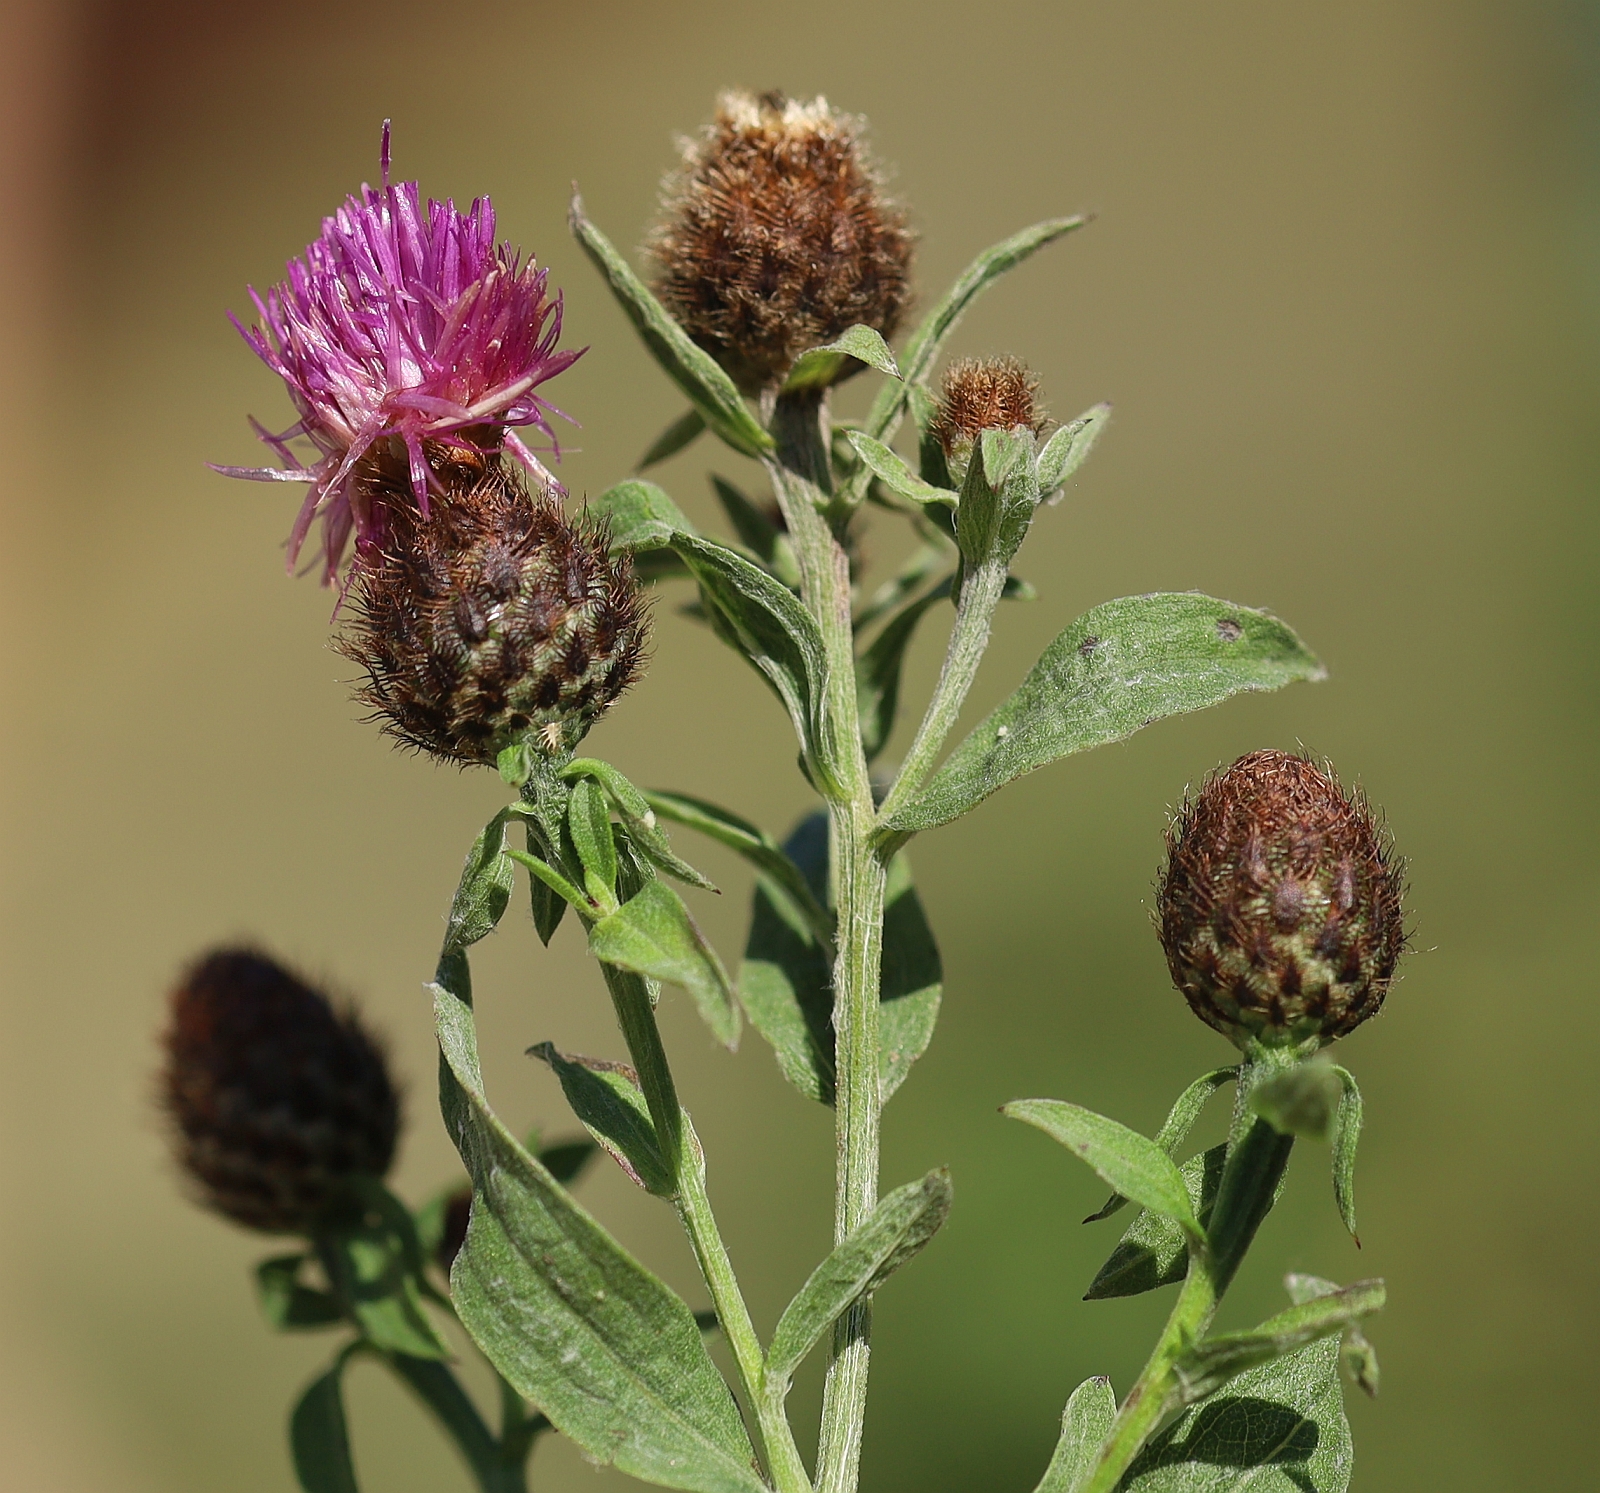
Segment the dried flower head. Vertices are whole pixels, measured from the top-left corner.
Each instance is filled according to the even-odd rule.
[[[262,296],[250,290],[261,324],[249,329],[234,321],[250,348],[284,380],[300,419],[277,435],[252,422],[259,436],[284,463],[280,468],[216,468],[233,476],[311,484],[287,547],[292,570],[314,519],[321,517],[325,579],[331,582],[353,533],[359,559],[382,545],[388,502],[413,503],[426,514],[431,488],[424,441],[447,437],[493,453],[505,448],[540,476],[548,476],[512,427],[534,426],[555,441],[548,417],[558,412],[534,391],[581,356],[581,351],[557,351],[563,302],[547,297],[547,273],[495,238],[495,212],[488,198],[477,198],[464,214],[450,201],[421,204],[417,184],[389,181],[389,125],[384,123],[381,191],[366,185],[323,225],[319,238],[287,266],[288,279]],[[409,464],[410,493],[385,486],[377,498],[364,479],[364,459],[374,452]],[[307,437],[319,455],[309,467],[287,445],[294,437]]]
[[[192,965],[172,993],[161,1086],[163,1103],[173,1125],[176,1154],[207,1206],[248,1227],[269,1232],[308,1232],[345,1200],[356,1177],[382,1177],[391,1165],[399,1127],[399,1102],[381,1051],[353,1014],[336,1012],[328,998],[261,953],[239,948],[215,950]]]
[[[669,180],[664,196],[665,217],[648,244],[660,271],[656,293],[694,339],[711,353],[747,393],[780,382],[799,354],[862,322],[890,338],[908,301],[911,238],[902,212],[888,202],[860,140],[861,122],[832,110],[822,97],[802,104],[776,94],[724,94],[712,123],[699,139],[685,141],[682,171]]]
[[[1012,356],[994,358],[958,360],[946,369],[934,418],[929,426],[929,434],[940,444],[957,484],[963,478],[975,444],[985,429],[1026,427],[1038,436],[1048,423],[1036,400],[1039,380],[1022,361]]]
[[[360,697],[396,739],[448,761],[493,764],[502,749],[524,739],[550,754],[568,751],[638,675],[647,642],[647,612],[628,557],[612,557],[602,526],[568,519],[548,492],[531,493],[516,471],[463,450],[432,464],[439,486],[426,521],[412,509],[397,509],[382,553],[357,573],[353,614],[339,649],[367,672]]]
[[[1247,755],[1209,780],[1181,808],[1168,832],[1168,861],[1159,889],[1159,930],[1173,979],[1200,1018],[1237,1041],[1297,1042],[1318,1036],[1325,1042],[1347,1034],[1381,1007],[1404,945],[1401,866],[1367,802],[1307,759],[1272,749]]]

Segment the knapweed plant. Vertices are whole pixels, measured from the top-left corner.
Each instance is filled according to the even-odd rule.
[[[670,179],[642,278],[573,200],[571,229],[686,407],[640,469],[708,434],[760,465],[765,491],[712,478],[730,533],[703,534],[659,486],[636,476],[578,504],[517,433],[532,426],[558,456],[545,384],[573,361],[545,272],[499,241],[487,199],[462,212],[390,181],[386,131],[381,185],[349,199],[240,331],[287,387],[299,418],[279,434],[256,427],[279,464],[232,474],[305,486],[289,564],[320,521],[323,577],[338,588],[339,649],[363,671],[357,695],[398,742],[445,762],[498,771],[510,796],[469,850],[432,983],[443,1117],[470,1179],[414,1213],[384,1188],[399,1112],[381,1053],[354,1018],[257,950],[221,950],[194,964],[175,992],[163,1090],[184,1166],[209,1205],[245,1226],[305,1240],[260,1266],[260,1297],[277,1327],[340,1330],[343,1343],[291,1415],[294,1466],[307,1493],[355,1489],[339,1376],[353,1354],[373,1355],[407,1381],[457,1444],[483,1493],[522,1491],[535,1436],[553,1427],[599,1464],[695,1493],[849,1493],[859,1482],[875,1292],[934,1238],[951,1205],[952,1178],[879,1179],[879,1117],[933,1037],[943,976],[905,849],[1029,771],[1181,713],[1323,673],[1288,626],[1263,611],[1190,592],[1108,600],[1065,627],[1003,704],[956,732],[1001,602],[1032,593],[1012,568],[1036,519],[1046,523],[1107,422],[1105,405],[1053,426],[1026,365],[1012,357],[941,364],[949,332],[988,285],[1083,223],[1071,216],[1028,227],[983,252],[892,350],[912,308],[910,230],[864,154],[860,122],[816,101],[730,94]],[[1320,1053],[1380,1007],[1404,943],[1398,865],[1370,809],[1310,759],[1265,749],[1210,777],[1174,817],[1158,900],[1158,929],[1175,985],[1237,1054],[1186,1087],[1154,1139],[1060,1099],[1021,1099],[1004,1108],[1088,1162],[1113,1191],[1095,1219],[1133,1211],[1089,1298],[1177,1288],[1169,1324],[1121,1401],[1104,1377],[1074,1390],[1037,1493],[1347,1487],[1352,1459],[1338,1369],[1375,1391],[1377,1364],[1358,1324],[1383,1304],[1383,1284],[1288,1277],[1288,1307],[1251,1330],[1212,1332],[1216,1309],[1281,1189],[1297,1137],[1329,1144],[1336,1206],[1354,1234],[1352,1175],[1362,1104],[1353,1078]],[[773,1048],[781,1076],[836,1117],[835,1244],[764,1336],[750,1317],[711,1205],[710,1166],[678,1091],[655,1013],[666,986],[683,992],[729,1048],[747,1019]],[[691,611],[763,678],[788,716],[816,810],[781,840],[734,809],[636,783],[580,745],[645,666],[648,584],[692,586]],[[519,881],[544,944],[566,924],[599,963],[627,1056],[599,1060],[538,1044],[589,1139],[541,1148],[498,1120],[481,1078],[469,956],[505,917]],[[703,1274],[711,1310],[697,1312],[622,1248],[568,1189],[597,1150],[677,1212]],[[729,846],[756,871],[749,933],[737,979],[694,922],[689,902],[708,885],[667,826]],[[902,663],[918,626],[947,631],[942,670],[898,765],[883,758],[901,703]],[[802,1457],[785,1404],[795,1371],[814,1352],[828,1361],[814,1468]],[[910,529],[909,558],[880,586],[862,587],[859,538],[867,513]],[[501,1403],[489,1417],[458,1382],[444,1325],[453,1317],[494,1369]],[[1187,1157],[1183,1143],[1204,1104],[1231,1084],[1234,1114],[1226,1142]],[[833,388],[863,373],[878,379],[864,421],[833,419]],[[727,1376],[706,1346],[712,1332],[726,1343]]]

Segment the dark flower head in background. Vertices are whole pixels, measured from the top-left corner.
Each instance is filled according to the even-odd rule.
[[[409,469],[409,499],[426,516],[433,483],[424,443],[440,439],[515,456],[545,485],[557,485],[514,431],[531,425],[555,442],[549,418],[558,412],[535,391],[574,362],[583,350],[558,351],[563,302],[547,295],[547,273],[495,238],[495,212],[486,196],[461,213],[451,201],[421,203],[417,183],[389,181],[389,125],[382,131],[382,190],[366,185],[323,224],[320,236],[287,266],[288,278],[262,296],[250,289],[260,323],[250,329],[233,319],[251,349],[284,380],[300,419],[276,435],[252,420],[257,433],[284,463],[278,468],[216,468],[228,475],[311,485],[289,539],[291,570],[315,520],[321,519],[324,579],[331,584],[353,536],[357,561],[366,560],[382,543],[394,486],[375,490],[364,479],[369,455]],[[307,467],[287,444],[299,436],[312,442],[318,457]]]

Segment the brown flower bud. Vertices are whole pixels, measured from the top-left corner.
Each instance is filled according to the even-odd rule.
[[[1253,1039],[1274,1044],[1317,1038],[1326,1043],[1351,1031],[1381,1006],[1403,949],[1402,868],[1367,802],[1305,758],[1272,749],[1246,755],[1224,772],[1212,775],[1178,813],[1168,833],[1168,861],[1159,888],[1159,932],[1173,979],[1198,1016],[1242,1046]]]
[[[161,1088],[163,1104],[173,1124],[176,1156],[206,1205],[247,1227],[269,1232],[307,1232],[349,1199],[351,1183],[358,1177],[382,1178],[392,1161],[399,1127],[399,1102],[381,1051],[353,1013],[337,1013],[327,998],[264,955],[245,949],[222,949],[205,956],[184,975],[171,997]]]
[[[940,398],[928,434],[942,446],[954,482],[961,484],[974,446],[985,429],[1026,427],[1038,436],[1048,422],[1036,401],[1039,380],[1020,359],[1010,356],[995,358],[959,360],[948,367],[943,380]]]
[[[892,337],[909,299],[910,235],[902,212],[883,197],[880,182],[860,143],[860,121],[833,111],[822,97],[803,104],[773,92],[759,97],[737,91],[722,96],[715,119],[700,139],[684,142],[684,165],[664,190],[665,217],[648,244],[660,271],[656,293],[693,339],[712,354],[748,394],[780,382],[801,352],[829,342],[858,322]],[[844,358],[841,378],[862,365]]]
[[[554,497],[530,493],[519,474],[498,463],[477,466],[443,461],[435,469],[444,490],[431,498],[426,516],[402,506],[393,510],[381,555],[358,570],[352,585],[353,618],[338,648],[367,672],[358,694],[393,737],[445,760],[493,765],[500,751],[524,738],[550,753],[568,752],[639,674],[648,635],[645,607],[628,558],[611,556],[603,526],[566,517]]]

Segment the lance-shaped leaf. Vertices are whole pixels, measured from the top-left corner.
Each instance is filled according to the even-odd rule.
[[[1093,1466],[1095,1455],[1110,1432],[1116,1416],[1117,1406],[1110,1379],[1097,1375],[1085,1381],[1074,1390],[1063,1411],[1060,1434],[1053,1457],[1035,1493],[1070,1493]]]
[[[1142,1208],[1084,1294],[1087,1301],[1136,1295],[1183,1280],[1189,1265],[1189,1240],[1180,1226],[1163,1214]],[[1203,1227],[1207,1224],[1226,1162],[1226,1144],[1220,1144],[1186,1160],[1179,1169],[1196,1216]]]
[[[506,851],[505,836],[512,812],[504,809],[494,817],[476,839],[467,859],[448,917],[444,949],[446,955],[459,953],[487,936],[497,925],[506,908],[515,878],[515,866]]]
[[[773,1048],[782,1072],[801,1092],[830,1106],[834,1098],[831,955],[784,889],[763,874],[755,889],[751,927],[740,977],[740,990],[747,1015]],[[931,1041],[942,993],[942,967],[938,950],[914,886],[908,860],[901,854],[891,862],[887,878],[880,987],[880,1096],[886,1103]],[[827,886],[827,818],[820,812],[803,820],[783,847],[819,902]]]
[[[1177,1153],[1210,1097],[1224,1084],[1235,1080],[1239,1071],[1236,1065],[1212,1070],[1189,1084],[1174,1103],[1155,1138],[1155,1143],[1172,1159],[1177,1160]],[[1085,1223],[1095,1222],[1110,1216],[1126,1205],[1129,1200],[1115,1193],[1100,1210],[1085,1219]]]
[[[692,407],[660,433],[637,464],[636,470],[642,471],[682,451],[706,430],[705,418],[698,409]]]
[[[644,859],[659,870],[699,889],[718,891],[713,883],[672,851],[670,843],[657,824],[655,813],[645,795],[612,765],[599,759],[582,758],[571,761],[562,771],[562,777],[570,779],[590,778],[603,789],[626,826],[628,840]]]
[[[590,259],[598,267],[627,316],[661,367],[687,397],[709,427],[732,447],[747,455],[759,456],[773,448],[773,441],[744,402],[732,380],[714,359],[696,344],[662,306],[604,235],[584,216],[581,200],[575,193],[569,212],[572,230]]]
[[[857,324],[848,328],[835,341],[803,352],[792,367],[785,382],[786,392],[825,386],[833,382],[848,356],[896,379],[900,377],[898,365],[880,333],[865,324]]]
[[[663,882],[651,880],[615,912],[597,921],[590,931],[589,951],[604,962],[651,978],[680,985],[690,994],[717,1039],[732,1049],[737,1044],[740,1026],[739,1011],[723,964],[700,931],[678,894]]]
[[[1193,1404],[1216,1392],[1242,1372],[1273,1361],[1309,1343],[1341,1332],[1348,1326],[1382,1309],[1387,1298],[1383,1280],[1369,1280],[1310,1297],[1249,1330],[1217,1335],[1189,1348],[1174,1365],[1180,1404]]]
[[[713,489],[739,541],[757,557],[763,565],[788,587],[798,590],[799,572],[791,541],[787,533],[737,487],[714,474],[711,479]]]
[[[933,828],[960,816],[1013,779],[1064,756],[1119,740],[1165,716],[1205,708],[1241,691],[1272,690],[1297,680],[1322,678],[1326,672],[1291,629],[1270,614],[1194,593],[1161,593],[1110,601],[1087,612],[1052,642],[1022,685],[959,745],[918,796],[889,820],[891,830],[908,832]]]
[[[1178,1167],[1153,1141],[1114,1120],[1065,1101],[1034,1099],[1013,1101],[1002,1107],[1002,1113],[1041,1129],[1085,1161],[1120,1194],[1175,1221],[1197,1245],[1204,1237]]]
[[[849,431],[846,436],[862,462],[893,491],[920,505],[936,503],[955,508],[959,500],[955,491],[928,483],[915,473],[906,462],[887,446],[861,431]]]
[[[589,512],[594,517],[605,521],[609,528],[611,549],[615,552],[638,553],[667,547],[678,533],[694,533],[693,527],[667,493],[656,484],[640,479],[629,479],[610,488],[589,503]]]
[[[696,1319],[685,1303],[626,1253],[524,1149],[491,1112],[483,1093],[471,1008],[449,988],[434,986],[441,1065],[441,1097],[446,1123],[473,1180],[474,1202],[468,1236],[452,1270],[452,1298],[463,1323],[499,1373],[594,1460],[651,1482],[696,1493],[765,1493],[737,1407],[704,1347]]]
[[[1331,1136],[1334,1193],[1341,1218],[1359,1249],[1360,1239],[1357,1232],[1354,1193],[1354,1173],[1357,1149],[1363,1118],[1363,1101],[1354,1077],[1343,1066],[1334,1065],[1333,1070],[1341,1082],[1342,1090]]]
[[[590,895],[601,901],[615,892],[618,870],[618,861],[610,814],[610,802],[603,788],[591,779],[581,779],[573,785],[569,802],[568,829],[585,874],[585,879]]]
[[[301,1270],[312,1257],[303,1252],[266,1259],[257,1266],[256,1275],[258,1302],[269,1324],[280,1331],[321,1329],[347,1320],[337,1298],[326,1291],[307,1286],[300,1280]]]
[[[821,904],[804,872],[765,830],[719,806],[693,796],[654,790],[644,795],[650,808],[660,816],[700,832],[738,853],[779,887],[817,937],[831,942],[833,934],[833,915]]]
[[[673,1198],[679,1190],[670,1164],[661,1149],[635,1070],[624,1063],[561,1053],[547,1041],[529,1049],[529,1053],[547,1063],[557,1075],[570,1106],[592,1136],[636,1184],[658,1197]]]
[[[308,1386],[290,1413],[290,1447],[296,1475],[303,1493],[359,1493],[352,1458],[342,1394],[342,1374],[346,1362],[356,1345],[349,1346],[338,1355],[329,1369]]]
[[[902,383],[887,383],[877,392],[865,426],[872,437],[882,440],[891,436],[905,408],[909,390],[927,379],[948,336],[973,300],[1005,273],[1024,261],[1038,250],[1087,222],[1085,217],[1077,216],[1047,220],[1025,229],[982,252],[960,275],[949,291],[932,308],[908,340],[902,357]]]
[[[1068,480],[1085,461],[1109,418],[1111,406],[1102,402],[1053,433],[1039,453],[1037,468],[1040,493],[1048,494]]]
[[[948,1170],[939,1169],[885,1196],[862,1225],[832,1251],[812,1273],[780,1318],[767,1355],[764,1390],[781,1404],[793,1374],[828,1329],[850,1307],[871,1294],[892,1273],[924,1247],[948,1216],[952,1193]]]

